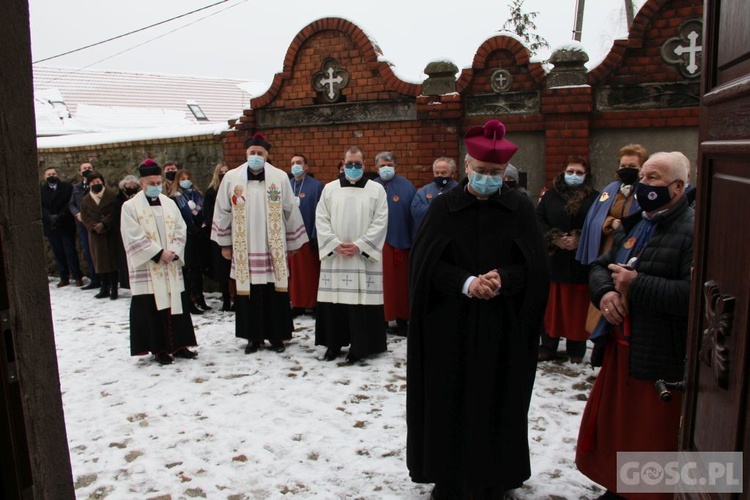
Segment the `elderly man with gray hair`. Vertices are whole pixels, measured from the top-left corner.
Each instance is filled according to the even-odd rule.
[[[687,172],[679,155],[663,152],[652,155],[640,169],[640,182],[635,185],[635,195],[642,211],[623,218],[621,227],[615,230],[613,247],[591,264],[589,283],[592,302],[604,314],[591,337],[597,346],[605,345],[601,368],[584,412],[578,438],[576,464],[582,473],[611,492],[617,488],[617,452],[622,451],[663,452],[677,451],[682,396],[677,393],[669,404],[662,402],[654,390],[654,381],[661,379],[672,381],[680,380],[684,377],[693,245],[694,210],[689,207],[685,193]]]
[[[456,170],[456,163],[452,158],[446,157],[439,157],[432,164],[433,180],[429,183],[418,190],[411,204],[411,211],[413,222],[413,235],[415,238],[429,207],[430,202],[439,196],[453,188],[458,184],[453,178]]]

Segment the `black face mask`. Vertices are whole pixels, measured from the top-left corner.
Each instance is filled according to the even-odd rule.
[[[670,193],[669,186],[675,182],[674,180],[673,182],[665,186],[651,186],[640,182],[636,185],[635,192],[636,199],[641,208],[646,212],[654,212],[670,203],[673,197]]]
[[[101,192],[104,188],[104,185],[102,184],[95,184],[90,186],[90,188],[92,192],[97,194]]]
[[[174,181],[176,175],[176,171],[169,171],[165,173],[165,175],[166,179],[170,181]]]
[[[639,169],[631,167],[625,167],[617,170],[617,174],[623,184],[628,185],[632,185],[636,183],[638,179],[639,173]]]
[[[47,177],[46,180],[49,184],[55,185],[59,182],[59,178],[56,176],[49,176],[51,177]]]
[[[85,170],[82,174],[83,178],[86,180],[88,180],[92,172],[91,170]]]
[[[508,180],[503,182],[503,183],[511,189],[515,189],[516,188],[518,184],[517,181],[513,180]]]
[[[450,181],[450,177],[445,177],[435,176],[433,180],[433,181],[438,187],[442,188],[446,186],[447,186]]]
[[[128,188],[125,188],[124,191],[125,194],[130,197],[138,193],[139,189],[136,187],[132,187]]]
[[[225,173],[221,173],[218,175],[219,181],[223,180],[223,179],[225,175]]]

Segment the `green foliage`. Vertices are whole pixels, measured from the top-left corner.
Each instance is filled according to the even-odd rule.
[[[509,4],[510,17],[503,25],[501,29],[512,32],[519,36],[525,43],[533,56],[537,51],[544,48],[549,48],[548,42],[542,37],[536,34],[537,27],[533,21],[539,14],[539,12],[524,12],[523,8],[524,0],[511,0]]]

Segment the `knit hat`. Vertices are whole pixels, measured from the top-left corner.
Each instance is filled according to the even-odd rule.
[[[266,140],[265,136],[261,132],[256,132],[253,137],[245,141],[244,145],[247,149],[251,146],[260,146],[264,148],[266,152],[270,152],[271,146]]]
[[[480,161],[498,164],[503,164],[508,162],[518,149],[517,145],[505,138],[506,130],[504,124],[496,120],[490,120],[481,127],[473,127],[466,132],[465,137],[465,144],[467,153],[473,158]]]
[[[508,177],[514,180],[518,183],[519,181],[519,175],[518,171],[516,167],[509,163],[506,168],[504,175],[506,177]]]
[[[151,158],[146,158],[138,168],[140,177],[144,177],[157,175],[160,176],[161,174],[161,169],[157,163]]]

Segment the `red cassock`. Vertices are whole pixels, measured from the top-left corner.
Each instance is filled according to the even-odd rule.
[[[385,320],[390,321],[398,319],[409,320],[408,279],[409,255],[409,249],[398,249],[393,247],[386,242],[384,245],[382,255],[383,271],[384,305]]]
[[[310,309],[316,307],[317,299],[318,285],[320,270],[320,262],[316,252],[308,241],[298,251],[289,257],[290,273],[289,290],[292,307]]]
[[[607,342],[603,364],[585,408],[579,433],[576,455],[576,464],[580,472],[611,491],[616,492],[617,480],[617,452],[649,452],[677,450],[682,395],[673,393],[673,400],[667,403],[662,401],[654,387],[654,381],[633,378],[628,374],[629,344],[622,334],[622,328],[616,327]],[[647,494],[617,493],[627,499],[673,499],[673,494]]]
[[[551,338],[562,337],[574,341],[586,341],[590,335],[585,329],[586,321],[590,300],[589,290],[587,284],[551,282],[548,303],[545,315],[545,330]]]

